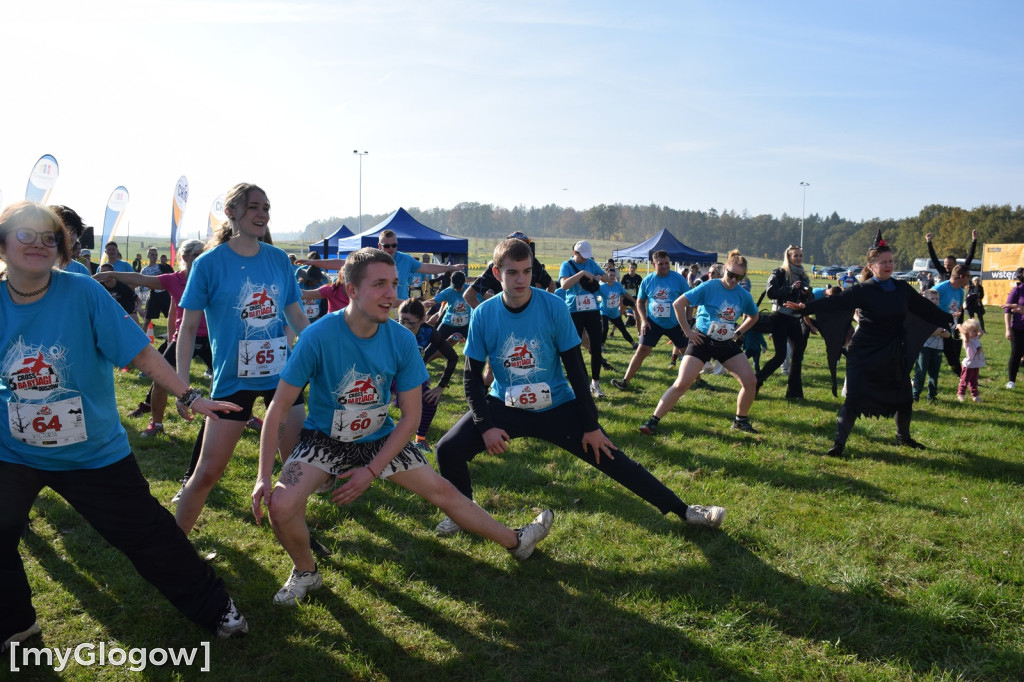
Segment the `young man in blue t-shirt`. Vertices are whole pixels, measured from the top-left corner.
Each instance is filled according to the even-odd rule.
[[[611,384],[621,390],[626,390],[631,379],[637,372],[662,336],[667,336],[681,355],[688,342],[680,327],[672,304],[679,297],[690,289],[685,277],[673,271],[668,253],[662,249],[651,255],[657,270],[643,279],[638,292],[636,311],[639,318],[640,330],[639,344],[622,379],[612,379]]]
[[[578,337],[567,307],[561,299],[530,286],[533,259],[528,245],[513,238],[500,243],[494,252],[494,275],[501,281],[502,293],[478,305],[471,320],[466,349],[465,389],[470,409],[436,445],[437,461],[441,474],[450,481],[468,498],[473,497],[468,464],[480,451],[496,455],[509,451],[509,441],[521,437],[539,438],[564,449],[609,476],[666,514],[673,511],[692,525],[718,527],[725,515],[725,508],[688,505],[640,465],[615,447],[599,424],[597,410],[590,392]],[[442,536],[460,531],[459,523],[447,518],[436,529]],[[484,385],[483,368],[489,361],[494,377],[489,390]]]
[[[550,529],[554,514],[547,509],[521,530],[513,530],[496,521],[437,474],[410,441],[421,419],[421,386],[428,376],[413,334],[388,317],[397,300],[398,274],[392,257],[379,249],[365,248],[348,255],[344,265],[345,287],[351,303],[344,309],[329,314],[305,330],[289,358],[267,412],[261,436],[258,475],[252,495],[252,510],[258,524],[262,518],[262,503],[266,503],[272,528],[294,564],[289,578],[273,599],[277,605],[294,605],[323,583],[313,557],[305,518],[307,498],[316,491],[330,491],[336,478],[348,480],[333,491],[331,499],[338,506],[353,503],[378,478],[389,479],[436,505],[473,532],[503,545],[518,559],[526,559]],[[272,481],[275,454],[280,444],[280,430],[305,384],[309,384],[308,412],[298,442],[282,469],[276,486]],[[396,425],[389,415],[392,385],[397,393],[400,418]]]

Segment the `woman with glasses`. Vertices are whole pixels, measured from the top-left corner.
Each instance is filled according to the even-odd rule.
[[[154,499],[133,455],[118,415],[112,367],[133,364],[181,399],[185,409],[217,419],[214,411],[237,410],[235,405],[202,399],[161,357],[139,326],[130,320],[102,286],[87,277],[55,269],[69,261],[71,240],[59,217],[50,209],[25,201],[9,206],[0,216],[0,254],[5,268],[0,293],[0,498],[0,579],[5,588],[4,608],[0,609],[0,650],[40,632],[18,545],[31,508],[42,487],[50,487],[80,513],[108,542],[128,556],[140,574],[195,623],[224,637],[245,632],[247,627],[212,568],[203,562],[169,513]]]
[[[747,261],[737,249],[728,254],[721,279],[708,280],[680,296],[672,303],[681,329],[689,341],[679,368],[677,379],[663,394],[652,416],[638,429],[647,436],[656,432],[658,424],[699,376],[705,364],[714,358],[741,383],[741,387],[737,399],[737,410],[731,429],[751,433],[757,433],[748,420],[748,411],[754,401],[756,378],[743,349],[742,336],[758,319],[758,310],[751,294],[738,285],[747,271]],[[686,307],[697,309],[695,329],[690,326],[685,314]]]
[[[792,244],[786,250],[782,266],[772,272],[767,284],[767,297],[773,301],[774,319],[774,328],[771,336],[774,348],[774,356],[763,365],[756,378],[756,389],[760,389],[765,382],[786,360],[788,349],[792,350],[786,395],[786,400],[803,400],[801,368],[809,330],[803,323],[799,313],[786,307],[787,302],[803,303],[812,300],[813,296],[810,281],[803,267],[803,249]]]

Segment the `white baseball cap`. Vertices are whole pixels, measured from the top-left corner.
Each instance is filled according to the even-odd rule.
[[[593,253],[592,248],[588,241],[582,240],[576,243],[573,248],[573,251],[580,254],[584,258],[588,259],[593,257]]]

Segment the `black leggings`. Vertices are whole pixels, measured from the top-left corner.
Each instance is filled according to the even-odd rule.
[[[1024,329],[1011,328],[1010,351],[1008,366],[1008,380],[1015,382],[1021,363],[1024,358]]]
[[[584,330],[588,333],[591,359],[591,375],[593,380],[600,380],[602,357],[600,340],[602,336],[601,313],[597,310],[592,311],[576,312],[571,315],[577,334],[581,337]]]
[[[943,353],[949,367],[958,380],[962,372],[961,360],[960,359],[962,347],[962,342],[959,334],[957,333],[951,337],[943,340]]]
[[[841,445],[845,445],[857,418],[857,414],[844,403],[840,409],[838,415],[836,428],[835,443]],[[897,432],[897,438],[905,441],[910,439],[910,426],[912,415],[912,405],[908,403],[905,408],[896,412],[895,417]]]
[[[802,379],[802,361],[806,345],[806,336],[800,318],[777,313],[774,318],[775,326],[771,336],[775,352],[774,356],[762,365],[761,370],[757,375],[758,385],[762,385],[784,362],[787,354],[787,346],[791,344],[793,349],[788,377],[786,398],[803,398]]]
[[[488,395],[487,402],[488,414],[494,426],[507,432],[510,439],[525,437],[536,438],[547,441],[574,455],[602,472],[660,510],[662,514],[673,512],[685,514],[686,506],[679,497],[642,466],[617,449],[612,450],[613,459],[603,455],[596,463],[592,452],[584,452],[582,444],[584,429],[582,412],[575,399],[546,411],[538,413],[506,406],[498,399]],[[482,435],[473,421],[471,412],[467,412],[436,445],[436,457],[439,472],[467,497],[472,498],[472,490],[468,464],[476,455],[486,450]],[[505,457],[512,458],[516,455],[509,451]]]
[[[615,326],[620,332],[627,343],[631,345],[634,343],[634,339],[627,330],[622,319],[621,315],[612,318],[602,314],[602,344],[606,342],[610,324]]]

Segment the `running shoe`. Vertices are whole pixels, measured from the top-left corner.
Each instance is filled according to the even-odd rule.
[[[736,430],[751,434],[758,434],[759,432],[750,424],[749,420],[735,420],[729,430]]]
[[[590,391],[593,397],[597,398],[601,398],[606,397],[602,390],[598,381],[592,380],[590,387]]]
[[[181,485],[179,489],[172,498],[170,502],[172,504],[177,504],[180,500],[183,494],[184,488],[187,482],[189,477],[187,475],[181,479]]]
[[[690,505],[686,508],[685,519],[688,525],[701,527],[716,528],[720,527],[726,515],[726,509],[718,506]]]
[[[638,430],[645,435],[654,435],[657,431],[657,426],[660,420],[652,416],[641,425]]]
[[[41,629],[38,622],[33,622],[33,624],[26,629],[22,631],[15,633],[5,640],[0,647],[0,655],[6,654],[10,644],[17,642],[20,643],[33,636],[41,633]]]
[[[1009,381],[1004,387],[1008,390],[1013,390],[1015,387],[1015,382],[1013,381]]]
[[[238,610],[233,601],[229,597],[228,607],[221,619],[216,633],[218,638],[229,638],[246,634],[248,631],[248,626],[245,618]]]
[[[246,422],[246,427],[258,432],[260,432],[263,426],[263,420],[254,415]]]
[[[439,537],[444,537],[456,534],[463,531],[461,527],[446,515],[445,517],[435,528],[435,532]]]
[[[423,455],[426,457],[429,454],[433,452],[432,446],[430,444],[426,439],[421,440],[417,439],[414,443],[414,447]]]
[[[552,525],[554,516],[552,510],[547,509],[542,512],[528,525],[517,531],[519,542],[516,547],[508,550],[516,559],[523,560],[527,559],[533,552],[537,543],[544,539],[548,534]]]
[[[149,438],[165,432],[162,423],[150,421],[147,428],[139,435],[144,438]]]
[[[627,381],[619,379],[612,379],[610,383],[616,388],[624,391],[629,390]]]
[[[135,410],[129,412],[128,417],[136,418],[151,412],[151,404],[144,402],[140,402]]]
[[[310,571],[300,572],[293,569],[288,579],[284,585],[273,597],[274,604],[285,606],[295,606],[304,599],[308,592],[318,589],[322,586],[323,580],[317,569]]]

